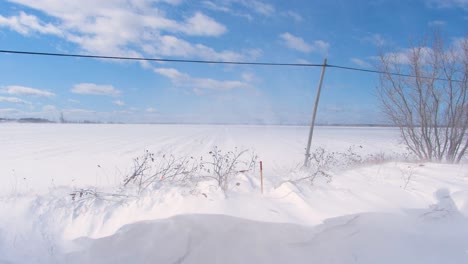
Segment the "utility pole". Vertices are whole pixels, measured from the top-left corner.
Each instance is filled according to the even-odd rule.
[[[316,114],[320,97],[323,80],[325,72],[327,65],[327,60],[325,57],[323,64],[320,79],[316,96],[315,103],[312,115],[312,120],[309,135],[307,146],[306,150],[304,163],[304,167],[308,167],[310,164],[309,165],[310,155],[310,150],[313,134],[315,123]]]

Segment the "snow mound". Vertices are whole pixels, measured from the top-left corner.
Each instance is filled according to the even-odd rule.
[[[379,213],[366,213],[340,217],[327,220],[324,224],[314,227],[308,227],[292,224],[259,222],[222,215],[182,215],[162,220],[141,222],[124,226],[114,235],[97,239],[81,238],[74,241],[78,250],[63,256],[63,261],[70,263],[233,263],[393,263],[468,263],[468,220],[455,214],[442,219],[425,218],[425,210],[414,210],[403,215]]]

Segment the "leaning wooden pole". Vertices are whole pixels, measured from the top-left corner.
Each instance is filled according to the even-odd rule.
[[[304,167],[308,167],[309,166],[310,156],[310,149],[314,130],[316,115],[319,101],[320,97],[323,80],[325,72],[327,65],[327,59],[325,58],[323,63],[322,70],[318,87],[313,111],[312,115],[312,119],[310,129],[307,146],[306,150],[304,163]]]

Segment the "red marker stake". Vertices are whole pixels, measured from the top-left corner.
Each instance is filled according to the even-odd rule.
[[[261,160],[260,163],[260,174],[261,188],[261,192],[263,195],[263,165]]]

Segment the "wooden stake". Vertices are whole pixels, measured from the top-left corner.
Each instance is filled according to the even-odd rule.
[[[261,192],[263,195],[263,165],[261,160],[260,163],[260,174],[261,188]]]

